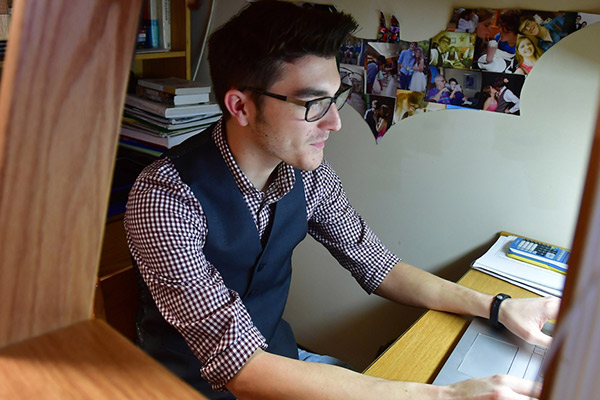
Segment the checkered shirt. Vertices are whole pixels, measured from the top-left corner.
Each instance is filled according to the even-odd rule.
[[[217,390],[223,390],[224,386],[241,368],[258,348],[267,349],[266,340],[254,325],[239,295],[226,287],[218,271],[203,254],[208,228],[204,211],[189,186],[182,182],[176,169],[168,158],[163,158],[150,165],[140,174],[129,195],[125,223],[129,248],[156,303],[164,318],[179,331],[202,364],[202,376]],[[372,293],[399,259],[384,246],[349,203],[338,176],[327,162],[323,162],[315,171],[301,172],[305,192],[308,233],[325,246],[344,268],[348,269],[366,292]],[[276,177],[265,192],[256,189],[236,164],[225,139],[223,124],[221,120],[213,129],[213,138],[234,178],[262,237],[272,215],[272,206],[292,189],[295,181],[294,169],[282,162],[277,168]]]

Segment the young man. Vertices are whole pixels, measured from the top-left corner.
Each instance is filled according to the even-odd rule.
[[[450,94],[449,96],[450,100],[450,104],[457,106],[462,106],[464,99],[464,94],[462,93],[462,89],[455,78],[450,78],[448,82],[449,86]]]
[[[402,262],[387,250],[349,204],[337,175],[323,157],[323,149],[330,132],[341,129],[339,111],[350,91],[341,85],[335,57],[346,35],[357,27],[353,19],[345,14],[319,12],[284,2],[267,0],[254,2],[210,37],[209,58],[214,89],[225,117],[205,133],[192,138],[143,171],[131,192],[125,221],[131,252],[143,279],[140,298],[142,306],[138,324],[139,346],[210,398],[271,399],[370,399],[485,398],[500,393],[511,399],[536,390],[534,384],[507,376],[472,380],[446,387],[388,381],[369,377],[338,366],[298,360],[298,349],[290,326],[281,318],[289,289],[292,251],[308,232],[325,246],[367,291],[401,303],[478,316],[489,316],[493,298],[441,279]],[[547,346],[550,339],[539,331],[545,320],[555,317],[558,304],[551,299],[505,300],[499,310],[499,321],[524,338]]]
[[[506,86],[509,82],[508,78],[501,77],[497,77],[494,81],[491,86],[498,92],[498,104],[496,110],[496,112],[511,114],[519,114],[520,110],[520,99]]]
[[[412,76],[413,72],[413,68],[415,63],[415,51],[417,47],[417,42],[410,42],[409,48],[404,50],[400,52],[398,60],[398,73],[400,81],[400,89],[408,90]]]

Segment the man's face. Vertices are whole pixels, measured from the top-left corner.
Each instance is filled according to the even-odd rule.
[[[410,43],[409,47],[410,51],[414,51],[416,47],[415,43]]]
[[[527,35],[535,36],[539,33],[540,29],[540,26],[534,21],[530,19],[526,19],[520,26],[520,32]]]
[[[438,89],[442,89],[445,87],[446,81],[444,77],[440,75],[438,75],[437,77],[436,75],[435,82],[436,86]]]
[[[456,88],[456,82],[452,80],[451,80],[449,84],[450,85],[450,89],[453,90]]]
[[[303,170],[314,170],[321,164],[323,157],[323,149],[330,132],[339,130],[341,126],[341,121],[335,104],[333,104],[322,119],[314,122],[307,122],[305,118],[306,108],[295,104],[265,97],[262,104],[262,109],[258,113],[251,126],[261,161],[274,166],[281,161]],[[307,101],[326,96],[334,96],[340,86],[340,78],[335,59],[329,59],[313,56],[306,56],[290,63],[285,63],[281,79],[266,90],[270,92]]]
[[[450,44],[448,40],[444,39],[443,39],[438,42],[439,43],[439,47],[444,53],[448,48],[449,44]]]

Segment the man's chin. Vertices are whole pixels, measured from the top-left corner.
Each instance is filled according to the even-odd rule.
[[[321,156],[317,158],[310,160],[306,160],[301,162],[296,165],[291,165],[300,170],[307,171],[313,171],[315,170],[322,164],[323,160],[323,156],[321,153]]]

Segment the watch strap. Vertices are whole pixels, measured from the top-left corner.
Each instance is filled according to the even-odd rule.
[[[511,298],[511,296],[507,294],[503,293],[498,293],[494,298],[491,304],[490,312],[490,316],[489,320],[493,327],[498,328],[502,326],[498,319],[500,307],[503,301],[507,299]]]

